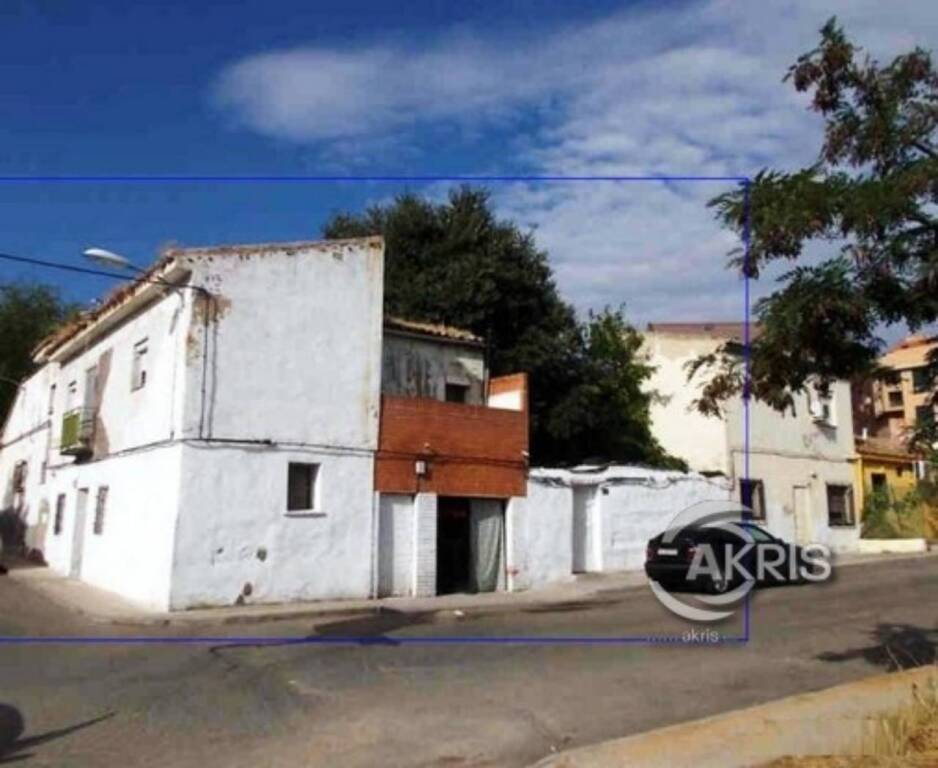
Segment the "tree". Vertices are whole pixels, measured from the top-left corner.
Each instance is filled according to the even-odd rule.
[[[811,108],[825,119],[825,128],[819,158],[812,166],[792,172],[764,169],[751,182],[710,200],[719,220],[740,233],[752,233],[748,256],[739,249],[732,254],[731,265],[754,279],[768,263],[786,261],[796,265],[781,279],[781,288],[757,303],[753,311],[761,332],[751,345],[750,394],[780,409],[811,380],[825,390],[832,380],[873,374],[883,345],[876,332],[881,325],[903,322],[913,331],[938,320],[938,149],[938,78],[928,52],[918,48],[883,66],[861,53],[832,18],[822,29],[820,47],[800,57],[784,78],[798,91],[811,93]],[[718,369],[705,386],[697,408],[706,413],[720,412],[722,401],[743,391],[744,365],[728,346],[717,354],[698,360],[695,370],[713,363]],[[821,262],[803,263],[808,245],[819,245],[824,252]]]
[[[63,303],[55,289],[41,284],[0,284],[0,423],[4,420],[16,396],[16,383],[28,376],[33,370],[32,353],[38,342],[75,310]]]
[[[538,249],[531,234],[521,232],[515,224],[495,219],[486,190],[464,187],[451,192],[447,203],[433,203],[412,194],[403,194],[387,205],[373,207],[362,214],[337,214],[323,227],[326,238],[384,235],[386,245],[385,309],[388,314],[448,324],[469,329],[488,340],[490,369],[494,375],[523,371],[529,373],[533,461],[575,463],[588,457],[660,463],[663,455],[648,431],[647,397],[641,394],[639,385],[651,372],[639,365],[634,334],[618,313],[604,313],[584,325],[578,323],[574,309],[559,296],[545,252]],[[622,341],[611,341],[613,330],[623,332]]]

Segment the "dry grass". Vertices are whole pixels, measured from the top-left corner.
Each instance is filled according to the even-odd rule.
[[[784,757],[767,764],[763,768],[938,768],[938,676],[924,688],[915,687],[914,702],[895,713],[881,716],[872,722],[871,736],[863,748],[863,755],[834,755],[807,757]]]

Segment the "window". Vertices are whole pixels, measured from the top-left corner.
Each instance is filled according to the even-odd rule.
[[[871,481],[872,491],[874,495],[886,495],[888,491],[887,478],[884,473],[871,473]]]
[[[828,521],[830,526],[854,526],[853,498],[851,486],[847,485],[827,485]]]
[[[763,481],[752,479],[740,479],[740,503],[750,510],[748,517],[755,520],[765,520],[765,503],[764,486]]]
[[[913,390],[914,392],[919,393],[928,391],[931,387],[932,383],[930,373],[930,369],[927,367],[921,367],[912,370]]]
[[[53,526],[53,531],[54,535],[60,535],[63,529],[65,505],[66,499],[65,494],[60,494],[57,496]]]
[[[40,484],[45,484],[47,477],[48,465],[47,461],[42,461],[40,468],[40,481],[39,479]]]
[[[462,403],[466,403],[468,399],[469,386],[465,384],[447,382],[445,385],[445,399],[447,402]]]
[[[54,411],[54,407],[56,390],[56,384],[51,384],[49,390],[48,402],[48,406],[47,411],[49,415],[52,415]]]
[[[77,381],[74,380],[68,383],[67,389],[66,410],[70,411],[76,407],[77,403],[77,396],[78,388]]]
[[[895,390],[887,392],[888,399],[888,403],[890,407],[902,407],[903,403],[903,394],[901,390]]]
[[[100,536],[103,532],[108,491],[108,486],[101,486],[97,490],[95,511],[93,523],[93,533]]]
[[[287,511],[315,511],[316,487],[319,468],[319,464],[290,462],[288,468],[288,486]]]
[[[825,397],[819,392],[812,388],[808,393],[808,411],[811,416],[812,420],[816,423],[831,427],[835,426],[834,421],[833,397],[829,396]]]
[[[927,425],[933,418],[933,406],[925,404],[927,405],[921,405],[916,407],[915,411],[916,425],[921,426]]]
[[[19,493],[25,491],[26,478],[28,465],[24,459],[15,463],[13,470],[12,489],[15,493]]]
[[[133,350],[132,368],[131,389],[136,390],[145,386],[147,377],[146,363],[148,348],[148,339],[143,339],[135,344]]]

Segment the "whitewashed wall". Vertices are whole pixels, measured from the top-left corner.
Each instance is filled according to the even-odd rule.
[[[187,442],[183,456],[180,514],[173,567],[172,608],[231,604],[240,598],[245,603],[370,596],[372,590],[374,525],[373,456],[377,446],[380,389],[383,285],[383,245],[375,239],[367,241],[225,247],[184,251],[180,259],[193,271],[193,281],[207,286],[214,294],[217,314],[209,328],[209,344],[191,343],[187,361],[185,434],[195,436],[204,410],[203,437],[219,442]],[[287,468],[290,461],[319,463],[317,483],[321,508],[310,514],[287,514]],[[200,350],[209,349],[206,403],[198,385],[204,368]],[[190,337],[201,342],[200,307],[191,326]]]
[[[171,604],[172,609],[233,604],[240,599],[246,603],[367,597],[372,593],[373,500],[373,462],[370,454],[352,455],[306,449],[188,444],[183,448],[180,508],[173,562]],[[318,508],[310,512],[287,512],[287,466],[290,461],[320,463],[318,478]]]
[[[600,559],[597,569],[605,572],[642,569],[647,540],[662,532],[680,511],[700,501],[729,500],[732,493],[731,483],[721,478],[707,478],[700,475],[624,466],[615,466],[595,471],[536,469],[530,472],[527,497],[512,499],[508,505],[509,523],[508,560],[510,589],[520,590],[551,583],[572,580],[573,504],[574,486],[591,486],[597,488],[596,503],[597,524],[594,529],[599,541]]]
[[[277,441],[371,450],[376,449],[379,412],[383,310],[383,244],[378,238],[362,241],[324,241],[320,243],[253,245],[184,250],[179,260],[192,271],[192,282],[206,287],[213,292],[217,321],[209,326],[208,378],[204,406],[202,390],[204,331],[200,318],[203,308],[199,305],[189,331],[184,436]],[[204,409],[203,435],[197,429]]]
[[[70,574],[74,548],[78,542],[76,535],[78,489],[87,488],[88,496],[84,527],[80,533],[81,565],[77,577],[91,584],[113,591],[148,608],[165,611],[169,606],[169,591],[174,532],[177,518],[181,446],[169,445],[88,464],[56,471],[51,475],[43,497],[49,500],[49,514],[45,529],[44,554],[50,567],[62,574]],[[102,485],[108,488],[101,533],[93,533],[97,493]],[[53,532],[56,498],[61,492],[66,498],[63,530],[58,536]]]

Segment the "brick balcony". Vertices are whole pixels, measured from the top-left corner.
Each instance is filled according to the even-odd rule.
[[[451,496],[494,497],[524,496],[526,491],[528,424],[526,380],[522,375],[491,380],[490,395],[516,389],[521,410],[445,402],[431,399],[383,396],[375,481],[376,491],[387,493],[410,493],[425,492]],[[418,461],[423,463],[424,473],[418,475]]]

